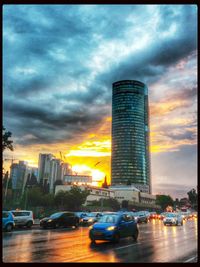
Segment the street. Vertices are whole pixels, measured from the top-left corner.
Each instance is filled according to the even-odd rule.
[[[39,229],[39,226],[34,226],[32,230],[25,229],[15,230],[10,233],[3,233],[3,261],[6,262],[146,262],[197,262],[197,220],[193,220],[184,222],[183,226],[164,226],[162,221],[153,220],[146,224],[138,224],[139,234],[137,243],[131,238],[121,239],[118,245],[103,241],[99,241],[95,244],[91,244],[90,240],[88,236],[89,227],[80,227],[77,229],[53,229],[45,230]]]

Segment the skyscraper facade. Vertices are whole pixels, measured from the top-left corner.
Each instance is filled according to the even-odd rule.
[[[111,185],[133,185],[141,191],[144,192],[151,193],[150,165],[149,140],[149,123],[148,100],[148,88],[144,83],[133,80],[124,80],[113,83],[112,104],[112,148],[111,171]]]

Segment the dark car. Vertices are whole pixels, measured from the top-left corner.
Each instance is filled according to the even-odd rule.
[[[74,226],[77,228],[79,225],[79,218],[75,213],[66,211],[67,212],[60,212],[52,214],[50,217],[42,218],[44,219],[40,220],[40,227],[45,228],[53,228],[66,227],[70,227]]]
[[[80,220],[80,224],[84,226],[84,225],[88,226],[93,224],[99,220],[102,215],[102,213],[100,212],[93,212],[88,214],[86,214],[88,215],[84,217]]]
[[[114,214],[104,215],[100,218],[98,222],[94,223],[94,225],[90,226],[89,237],[94,244],[96,240],[107,240],[113,242],[117,242],[122,238],[131,236],[135,241],[137,240],[139,231],[138,230],[137,224],[133,217],[127,214],[113,213]]]
[[[9,211],[3,211],[2,214],[2,226],[3,230],[7,231],[8,232],[12,231],[15,226],[14,218],[13,214]]]
[[[148,213],[144,211],[138,211],[140,212],[136,212],[132,213],[134,214],[134,217],[138,224],[139,223],[147,223],[148,221],[148,219],[149,213]]]

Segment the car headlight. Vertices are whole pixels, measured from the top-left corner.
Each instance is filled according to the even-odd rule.
[[[88,222],[92,222],[94,220],[92,218],[88,220]]]
[[[49,219],[48,222],[52,222],[52,219]]]
[[[89,229],[92,230],[93,228],[93,226],[89,226]]]
[[[117,226],[110,226],[106,228],[106,230],[111,231],[117,228],[115,227]]]

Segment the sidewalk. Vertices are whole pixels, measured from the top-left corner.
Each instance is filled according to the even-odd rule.
[[[40,220],[38,219],[34,219],[34,225],[39,225],[40,224]]]

